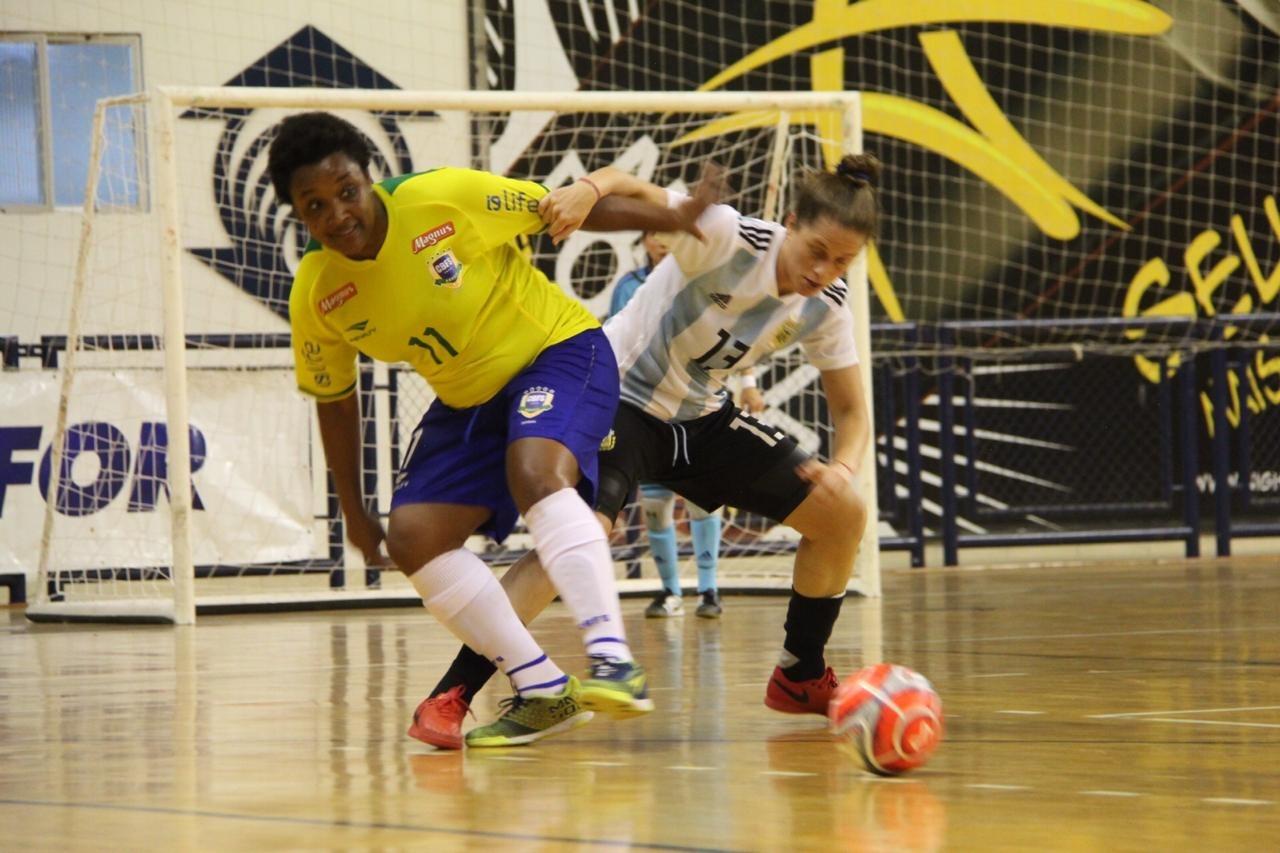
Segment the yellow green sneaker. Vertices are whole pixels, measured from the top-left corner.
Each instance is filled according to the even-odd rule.
[[[611,661],[603,658],[593,658],[590,668],[590,677],[582,682],[578,700],[585,708],[606,713],[615,718],[635,716],[653,711],[653,701],[648,697],[647,678],[643,667],[634,661],[624,662]]]
[[[580,703],[580,682],[570,675],[568,682],[560,694],[547,697],[540,696],[524,697],[516,695],[503,700],[498,704],[502,710],[497,720],[490,724],[475,728],[466,733],[464,740],[468,748],[501,747],[527,745],[546,737],[575,729],[589,722],[594,715]]]

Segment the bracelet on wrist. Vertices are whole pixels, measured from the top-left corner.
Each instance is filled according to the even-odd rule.
[[[741,389],[758,388],[758,381],[756,376],[751,373],[744,373],[741,377]]]
[[[591,187],[595,193],[597,203],[602,197],[602,193],[596,183],[589,178],[584,176],[578,179],[579,182],[584,183]]]

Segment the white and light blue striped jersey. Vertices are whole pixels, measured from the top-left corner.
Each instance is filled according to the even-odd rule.
[[[780,224],[743,216],[728,205],[713,205],[697,221],[705,242],[683,233],[663,235],[671,253],[651,270],[643,286],[621,312],[609,319],[604,328],[617,357],[621,378],[621,398],[654,416],[670,421],[690,420],[719,410],[726,398],[725,379],[790,344],[800,342],[810,364],[824,372],[858,364],[845,282],[838,279],[812,298],[798,294],[778,295],[776,261],[787,230]],[[669,192],[669,203],[674,207],[686,197]]]

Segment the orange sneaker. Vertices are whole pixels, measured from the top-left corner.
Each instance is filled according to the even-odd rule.
[[[469,709],[469,704],[463,697],[464,687],[459,685],[441,694],[424,699],[414,713],[412,724],[408,730],[408,735],[423,742],[441,749],[454,750],[461,749],[463,744],[461,729],[462,722]]]
[[[829,702],[839,683],[832,668],[828,667],[820,678],[801,681],[793,681],[784,674],[781,667],[775,667],[767,688],[764,703],[767,707],[781,712],[797,714],[810,713],[826,716]]]

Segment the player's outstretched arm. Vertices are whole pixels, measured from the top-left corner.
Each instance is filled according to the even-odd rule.
[[[716,166],[709,166],[693,195],[675,208],[668,208],[666,191],[654,184],[612,167],[600,169],[570,185],[556,189],[542,200],[539,211],[554,242],[558,244],[579,228],[596,231],[627,230],[646,230],[658,232],[686,231],[701,239],[696,222],[704,209],[719,199],[723,171]]]
[[[361,551],[367,566],[388,566],[388,560],[382,555],[380,547],[385,537],[380,521],[365,509],[362,498],[361,475],[361,445],[358,394],[353,394],[338,401],[317,403],[317,412],[325,457],[333,478],[345,522],[347,537],[355,547]]]

